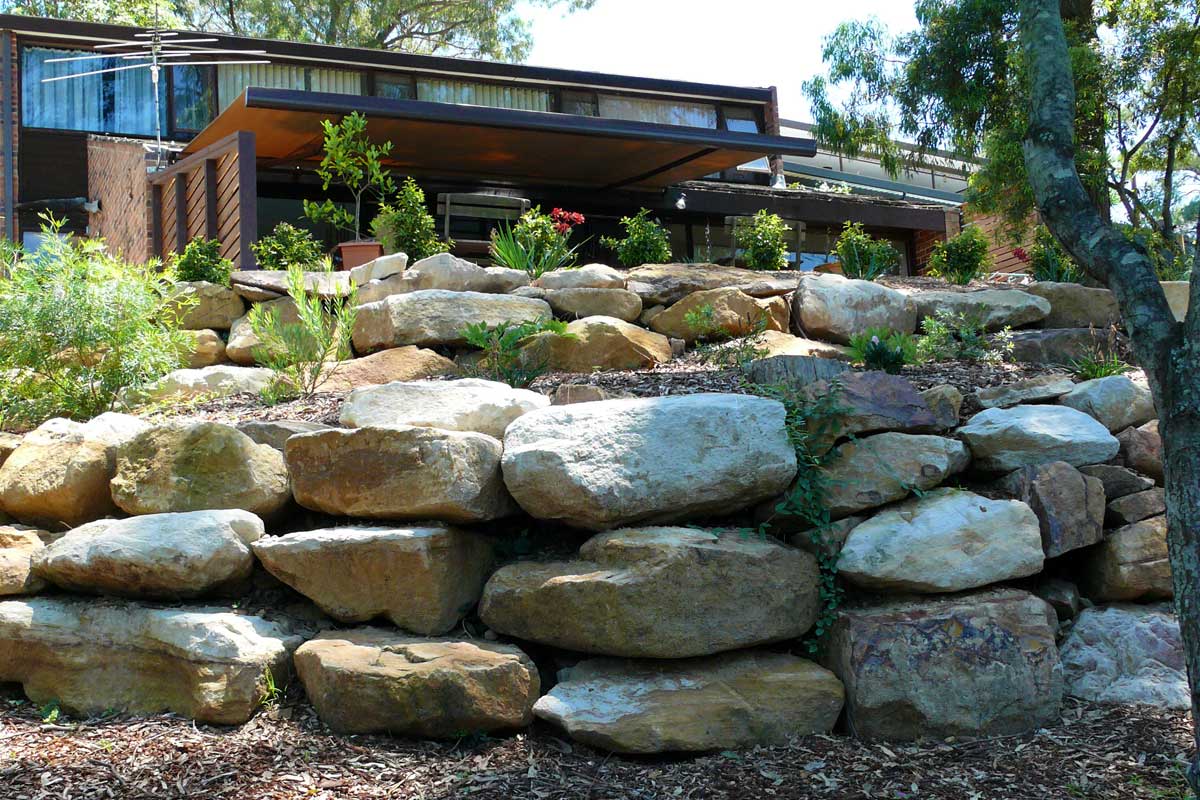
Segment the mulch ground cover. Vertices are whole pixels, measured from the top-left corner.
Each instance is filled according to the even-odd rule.
[[[12,699],[0,709],[0,799],[117,798],[124,800],[306,798],[317,800],[480,798],[487,800],[649,800],[653,798],[816,798],[824,800],[1052,800],[1077,798],[1115,800],[1185,800],[1182,770],[1192,731],[1187,715],[1152,709],[1089,705],[1068,700],[1061,724],[1029,734],[988,739],[895,744],[868,743],[837,736],[810,736],[786,746],[673,758],[619,757],[572,743],[541,723],[520,735],[439,743],[375,736],[340,736],[327,731],[294,686],[279,703],[238,728],[212,728],[168,715],[43,722],[40,711],[27,702]]]

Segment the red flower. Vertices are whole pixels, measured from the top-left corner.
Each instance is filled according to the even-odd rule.
[[[1025,249],[1021,247],[1016,247],[1018,248],[1014,248],[1013,253],[1020,261],[1025,262],[1029,261],[1030,257]]]

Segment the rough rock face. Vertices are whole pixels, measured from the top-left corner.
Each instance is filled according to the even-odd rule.
[[[213,329],[218,330],[229,330],[235,320],[245,314],[245,307],[242,299],[230,288],[207,282],[177,282],[173,288],[173,299],[177,300],[182,308],[183,302],[193,302],[180,316],[180,327],[189,330]]]
[[[264,534],[263,522],[253,514],[238,509],[149,515],[120,520],[103,519],[77,527],[35,554],[32,567],[37,576],[69,591],[139,598],[174,599],[191,598],[236,585],[250,577],[255,562],[249,545]]]
[[[269,572],[317,604],[327,614],[341,622],[366,622],[383,615],[397,626],[419,634],[442,634],[450,631],[478,599],[493,560],[491,540],[479,534],[446,527],[393,528],[350,526],[309,531],[257,540],[253,551]]]
[[[1097,478],[1086,476],[1065,462],[1058,461],[1039,465],[1026,466],[1004,477],[1002,487],[1015,498],[1029,505],[1037,516],[1041,533],[1043,549],[1047,558],[1054,558],[1067,552],[1098,543],[1103,537],[1105,510],[1105,496],[1102,482]]]
[[[203,608],[154,608],[138,604],[52,598],[0,601],[0,681],[23,683],[25,693],[37,704],[58,701],[65,710],[83,715],[100,713],[115,709],[143,715],[171,711],[205,723],[231,725],[246,722],[258,707],[267,671],[278,684],[285,684],[290,673],[291,652],[301,640],[262,618]]]
[[[280,296],[288,294],[288,276],[285,270],[249,270],[232,272],[231,282],[235,290],[240,292],[247,287],[261,293],[271,293]],[[304,277],[306,291],[317,294],[321,300],[331,300],[347,296],[351,290],[350,272],[344,271],[306,271]]]
[[[991,500],[971,492],[942,488],[883,511],[852,530],[842,549],[837,571],[854,585],[876,591],[954,592],[1036,574],[1042,570],[1043,556],[1037,519],[1029,506],[1014,500]]]
[[[1107,331],[1085,328],[1047,328],[1040,330],[1023,330],[1014,332],[1012,336],[1013,347],[1012,356],[1014,361],[1047,364],[1067,365],[1100,347],[1107,347]]]
[[[927,737],[1003,735],[1032,730],[1058,721],[1064,682],[1055,641],[1055,614],[1045,602],[1023,591],[1000,589],[942,599],[900,600],[872,606],[840,609],[828,643],[827,664],[845,684],[847,725],[855,735],[868,739],[910,740]]]
[[[1174,595],[1166,541],[1167,523],[1165,515],[1149,519],[1109,532],[1102,544],[1092,552],[1083,570],[1081,587],[1086,595],[1096,601],[1117,601],[1171,599]]]
[[[947,384],[942,384],[926,389],[920,393],[925,402],[935,419],[934,429],[940,431],[948,430],[958,426],[961,409],[964,398],[961,392],[954,386]]]
[[[153,514],[214,509],[240,509],[262,516],[269,516],[281,510],[291,498],[288,474],[281,453],[268,445],[260,445],[233,427],[200,419],[166,423],[150,428],[120,447],[117,452],[117,469],[111,484],[112,500],[129,514]]]
[[[540,692],[539,673],[531,660],[515,646],[495,643],[412,638],[379,627],[324,632],[297,649],[294,663],[306,693],[322,721],[341,734],[374,733],[436,738],[458,738],[469,732],[486,732],[523,727],[532,722],[532,707]]]
[[[838,377],[836,403],[841,412],[837,419],[838,429],[822,437],[826,445],[832,445],[834,438],[881,431],[889,431],[919,433],[935,429],[938,423],[924,398],[906,378],[879,371],[847,373]],[[822,397],[830,392],[828,384],[823,382],[812,386],[808,391],[810,397]],[[828,426],[828,419],[821,424]]]
[[[381,256],[366,263],[349,270],[350,283],[355,286],[361,286],[373,280],[382,280],[404,272],[408,263],[408,256],[404,253],[394,253]]]
[[[937,436],[912,435],[900,433],[881,433],[843,444],[824,469],[827,482],[825,501],[833,517],[837,518],[903,499],[911,492],[928,490],[942,483],[950,476],[966,469],[970,460],[966,447],[959,441]]]
[[[795,453],[786,435],[784,407],[777,401],[743,395],[697,394],[684,396],[608,401],[545,408],[522,416],[510,425],[504,437],[503,471],[505,484],[524,511],[539,519],[558,520],[575,527],[600,530],[638,522],[668,522],[704,514],[732,512],[783,492],[796,473]]]
[[[1136,473],[1129,469],[1124,467],[1109,465],[1090,465],[1079,468],[1081,472],[1089,476],[1095,477],[1102,481],[1106,499],[1110,501],[1154,487],[1154,481]]]
[[[41,591],[45,586],[45,582],[34,574],[32,568],[33,557],[43,548],[42,534],[46,533],[35,528],[18,525],[0,525],[0,596],[31,594]]]
[[[483,322],[492,327],[506,321],[513,323],[552,316],[551,308],[545,301],[511,295],[490,294],[468,291],[424,290],[391,296],[359,307],[352,338],[354,349],[361,354],[387,348],[409,345],[466,345],[462,332],[466,325]]]
[[[56,528],[71,527],[102,517],[116,510],[108,487],[115,470],[117,446],[134,432],[148,426],[143,421],[122,415],[106,414],[85,424],[63,419],[49,420],[22,438],[21,443],[0,467],[0,508],[23,522]],[[122,421],[114,426],[108,423],[113,419]]]
[[[1145,424],[1157,416],[1150,390],[1135,383],[1125,375],[1114,375],[1081,382],[1058,400],[1061,404],[1087,413],[1106,426],[1110,432],[1118,432],[1130,427]]]
[[[1119,444],[1106,428],[1087,414],[1065,406],[1039,406],[1026,405],[1005,409],[987,409],[972,417],[957,433],[971,449],[975,468],[989,471],[1008,472],[1025,466],[1054,461],[1064,461],[1073,466],[1101,463],[1109,460],[1118,452]]]
[[[786,744],[793,737],[831,732],[843,705],[844,693],[841,683],[832,673],[809,661],[788,654],[748,651],[704,658],[664,662],[644,662],[609,659],[588,659],[565,671],[563,679],[534,705],[534,714],[564,729],[572,738],[591,746],[621,753],[651,753],[712,750]]]
[[[1191,703],[1179,625],[1168,608],[1127,605],[1115,605],[1085,609],[1068,633],[1060,651],[1068,694],[1095,702],[1145,705],[1182,710],[1190,709]]]
[[[984,289],[966,292],[939,291],[919,292],[912,295],[920,318],[934,317],[938,311],[947,310],[953,313],[962,313],[980,318],[987,330],[996,331],[1006,327],[1016,328],[1043,321],[1051,312],[1050,302],[1038,296],[1017,290],[1003,289]]]
[[[735,288],[716,288],[692,293],[654,317],[650,323],[651,329],[666,336],[682,339],[690,344],[706,332],[695,328],[687,320],[687,315],[703,313],[704,309],[712,309],[711,324],[730,336],[736,337],[745,336],[753,332],[761,319],[767,319],[766,326],[772,330],[780,330],[778,323],[753,297]]]
[[[565,289],[547,290],[545,298],[557,316],[567,319],[573,319],[597,316],[605,316],[617,318],[627,322],[636,322],[642,313],[642,300],[637,294],[618,288],[563,288]]]
[[[502,294],[510,293],[530,285],[531,279],[529,273],[522,270],[496,266],[483,268],[491,280],[487,291]]]
[[[550,291],[566,289],[623,289],[626,281],[620,272],[604,264],[594,263],[577,268],[560,269],[547,272],[532,282],[532,286]]]
[[[794,387],[805,387],[818,383],[817,390],[824,393],[826,384],[820,382],[835,378],[842,382],[852,377],[849,363],[823,355],[780,354],[767,356],[753,360],[743,368],[753,383],[762,384],[784,383]]]
[[[378,519],[407,520],[435,519],[456,523],[487,521],[505,516],[514,509],[502,481],[500,469],[501,443],[492,437],[473,432],[446,431],[422,427],[336,429],[291,437],[286,444],[286,461],[291,474],[295,499],[304,507],[330,514]]]
[[[1048,603],[1054,610],[1060,622],[1075,619],[1084,607],[1084,601],[1075,584],[1065,580],[1056,578],[1042,579],[1035,584],[1032,590],[1034,594]]]
[[[846,345],[853,335],[876,326],[910,334],[916,329],[917,315],[915,303],[902,293],[869,281],[846,279],[838,274],[807,275],[800,283],[793,297],[792,324],[808,335]]]
[[[173,400],[180,401],[205,397],[220,398],[242,393],[258,394],[273,383],[275,376],[271,369],[220,364],[196,369],[181,369],[173,371],[139,389],[125,389],[120,392],[120,399],[124,402],[134,404],[156,401]]]
[[[338,362],[325,372],[327,376],[318,389],[323,392],[336,393],[349,392],[354,389],[400,381],[414,381],[439,376],[457,375],[459,371],[453,361],[431,350],[414,346],[406,346],[381,351],[359,358]]]
[[[578,561],[551,563],[518,562],[501,568],[488,580],[480,605],[480,616],[489,627],[503,634],[581,652],[640,658],[684,658],[795,638],[807,631],[815,621],[818,603],[816,560],[808,553],[736,530],[713,531],[684,528],[623,529],[594,536],[581,547]]]
[[[1068,375],[1043,375],[993,387],[979,389],[975,394],[982,408],[1005,408],[1024,403],[1037,403],[1052,400],[1072,391],[1075,385]]]
[[[197,369],[221,363],[226,361],[226,347],[224,342],[216,331],[209,329],[186,331],[189,342],[186,358],[187,367]]]
[[[849,352],[847,348],[815,340],[798,337],[782,331],[774,330],[766,330],[761,335],[760,348],[765,351],[764,358],[780,355],[808,356],[821,358],[849,360]]]
[[[1087,287],[1074,283],[1038,282],[1023,288],[1024,292],[1046,299],[1050,304],[1050,314],[1039,323],[1043,328],[1086,328],[1093,327],[1103,330],[1119,323],[1121,318],[1119,307],[1112,293],[1107,289]]]
[[[226,351],[227,358],[240,365],[251,366],[262,360],[265,354],[278,355],[274,351],[264,350],[262,341],[254,331],[248,314],[234,321],[230,330]],[[278,313],[281,323],[293,325],[299,323],[299,314],[295,302],[289,297],[283,297],[260,304],[264,309],[273,314]]]
[[[1165,514],[1166,510],[1165,493],[1163,489],[1155,487],[1142,492],[1127,495],[1112,501],[1108,504],[1106,521],[1109,525],[1116,526],[1126,525],[1142,521],[1151,517]]]
[[[20,435],[4,432],[0,432],[0,467],[19,445],[22,439]]]
[[[669,338],[613,317],[594,316],[572,322],[567,325],[568,337],[545,332],[533,338],[525,348],[525,352],[536,362],[545,362],[549,369],[555,371],[588,373],[598,370],[648,369],[671,360],[672,352]]]
[[[500,439],[511,422],[527,412],[550,405],[549,398],[537,392],[513,388],[504,383],[477,379],[462,379],[453,381],[396,382],[353,391],[345,400],[340,417],[341,425],[352,428],[410,426],[439,428],[444,430],[475,431]]]
[[[1161,438],[1158,429],[1158,421],[1156,420],[1138,427],[1126,429],[1118,435],[1120,454],[1128,466],[1148,476],[1161,485],[1164,479]]]
[[[285,420],[250,420],[239,423],[236,428],[256,443],[268,445],[281,452],[284,451],[286,440],[294,435],[330,429],[334,426],[301,420]]]
[[[785,294],[795,289],[802,273],[785,271],[769,272],[708,264],[676,264],[644,265],[630,271],[627,275],[628,288],[640,294],[646,306],[661,304],[668,306],[697,291],[726,287],[737,289],[753,297],[768,297]]]

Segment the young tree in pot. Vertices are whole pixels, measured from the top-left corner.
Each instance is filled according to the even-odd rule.
[[[320,203],[304,200],[304,214],[314,221],[332,223],[336,228],[353,233],[352,242],[340,244],[344,270],[362,264],[382,254],[382,249],[378,242],[362,241],[362,208],[364,200],[372,198],[382,201],[396,192],[396,185],[389,172],[383,165],[383,161],[390,153],[393,143],[373,144],[366,132],[367,117],[354,111],[337,124],[327,119],[322,122],[324,134],[324,155],[316,170],[325,191],[335,184],[345,187],[353,197],[353,213],[328,199]]]

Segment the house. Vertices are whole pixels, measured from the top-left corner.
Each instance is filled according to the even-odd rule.
[[[3,231],[13,238],[37,237],[41,210],[66,215],[68,230],[102,236],[131,259],[168,256],[196,236],[216,237],[239,268],[254,267],[250,243],[281,220],[300,224],[302,200],[324,196],[312,170],[321,156],[321,121],[359,111],[369,116],[371,137],[394,142],[391,164],[398,175],[412,175],[423,187],[442,232],[460,242],[484,242],[497,216],[468,210],[495,196],[584,212],[584,257],[610,258],[598,238],[619,232],[618,218],[648,207],[670,229],[674,254],[680,259],[727,260],[733,255],[732,230],[737,220],[764,208],[782,216],[794,228],[791,259],[804,266],[825,260],[833,232],[848,220],[896,243],[906,272],[919,268],[929,244],[957,231],[961,214],[952,192],[866,193],[790,187],[819,153],[815,142],[802,131],[783,135],[774,88],[746,88],[221,35],[210,46],[223,51],[265,51],[266,64],[213,63],[165,68],[157,99],[147,70],[129,70],[49,83],[42,79],[84,70],[76,63],[51,60],[93,54],[96,48],[134,36],[137,28],[0,14],[0,65],[3,69],[0,164]]]

